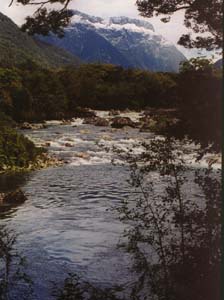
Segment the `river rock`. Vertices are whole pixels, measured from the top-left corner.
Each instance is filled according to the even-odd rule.
[[[112,137],[109,135],[102,135],[101,137],[103,140],[108,141],[112,140]]]
[[[105,126],[103,127],[109,126],[109,121],[106,119],[102,118],[98,118],[96,121],[95,126]]]
[[[114,109],[110,110],[109,115],[110,116],[115,116],[120,115],[121,112],[118,110],[112,110]]]
[[[66,144],[65,142],[65,147],[73,147],[73,145],[72,144],[67,142]]]
[[[36,130],[43,129],[47,128],[47,125],[42,123],[40,124],[33,124],[26,122],[24,122],[24,123],[20,125],[20,129],[25,130]]]
[[[85,108],[77,107],[74,112],[74,117],[77,118],[84,118],[95,117],[96,115],[96,113],[90,109],[89,108]]]
[[[88,124],[98,126],[109,126],[109,121],[106,119],[96,116],[94,117],[85,118],[84,124]]]
[[[135,123],[136,122],[134,122],[128,117],[116,117],[112,119],[112,124],[110,125],[114,128],[122,128],[126,126],[133,127],[131,128],[135,128],[137,127]]]
[[[79,133],[82,134],[89,134],[91,132],[88,130],[80,130]]]
[[[95,124],[97,117],[95,116],[91,116],[93,117],[89,117],[85,118],[84,122],[83,123],[83,124],[94,125],[95,125]]]
[[[82,158],[85,159],[89,159],[90,157],[91,156],[87,153],[83,152],[78,152],[80,153],[76,153],[76,157]]]
[[[27,198],[23,192],[21,192],[23,191],[19,189],[15,191],[5,194],[0,194],[0,205],[7,206],[15,205],[24,203],[27,199]]]

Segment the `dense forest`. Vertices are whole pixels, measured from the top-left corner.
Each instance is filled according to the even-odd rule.
[[[181,138],[187,135],[195,141],[200,142],[204,147],[213,143],[215,151],[219,151],[221,143],[221,103],[220,99],[221,89],[221,71],[214,68],[212,64],[206,59],[193,59],[188,62],[183,63],[180,74],[168,73],[156,73],[134,69],[124,69],[120,66],[96,64],[82,65],[78,67],[67,67],[56,69],[42,67],[32,61],[28,61],[15,67],[0,67],[0,124],[1,128],[0,137],[1,149],[0,166],[1,170],[6,165],[26,166],[30,161],[35,160],[37,153],[33,144],[15,131],[12,127],[17,123],[26,121],[31,122],[40,122],[48,119],[57,119],[76,117],[77,107],[87,107],[100,110],[117,109],[123,110],[128,108],[134,110],[169,108],[175,108],[179,122],[172,126],[168,124],[161,129],[156,127],[157,132],[174,136]],[[163,115],[159,117],[163,123],[164,119]]]
[[[94,109],[123,109],[127,108],[134,109],[141,109],[147,106],[154,107],[167,107],[174,106],[177,101],[177,75],[173,74],[159,73],[152,73],[140,70],[134,70],[130,69],[126,70],[121,67],[110,65],[99,65],[95,64],[83,65],[77,68],[69,67],[56,70],[43,68],[32,62],[27,63],[14,68],[0,68],[1,95],[1,110],[12,117],[16,121],[39,121],[47,119],[67,117],[73,116],[73,112],[77,106],[88,107]]]
[[[51,69],[42,67],[31,61],[10,68],[0,67],[0,110],[17,122],[29,121],[34,122],[50,119],[58,119],[74,117],[77,107],[87,107],[100,110],[113,109],[127,109],[140,110],[148,108],[176,108],[180,121],[177,128],[172,128],[172,132],[180,135],[191,134],[196,140],[199,136],[205,141],[220,143],[220,134],[219,130],[221,122],[220,110],[221,78],[221,71],[216,69],[207,59],[193,59],[188,62],[183,63],[180,74],[168,73],[156,73],[134,69],[124,69],[120,66],[96,64],[82,65],[78,67],[66,67],[58,69]]]

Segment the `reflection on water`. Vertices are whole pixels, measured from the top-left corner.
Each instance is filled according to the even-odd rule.
[[[7,214],[2,222],[7,228],[15,230],[18,235],[17,240],[17,250],[25,256],[29,264],[29,274],[34,282],[34,290],[37,295],[37,299],[44,299],[50,295],[50,282],[62,283],[66,276],[68,271],[79,273],[88,281],[106,286],[125,282],[131,279],[132,275],[129,271],[130,261],[129,255],[123,251],[117,249],[117,244],[123,231],[124,227],[119,221],[116,214],[107,209],[119,203],[121,199],[128,196],[130,192],[129,186],[126,182],[127,174],[123,168],[110,165],[82,166],[72,167],[67,165],[59,168],[51,168],[33,173],[30,177],[28,183],[22,187],[29,199],[18,209],[13,209]]]
[[[33,284],[32,280],[26,272],[26,261],[18,252],[16,248],[16,236],[14,231],[10,231],[4,226],[0,226],[0,288],[0,300],[14,300],[19,299],[21,300],[34,299],[33,290]]]
[[[19,188],[22,188],[26,183],[29,179],[31,174],[27,172],[23,172],[17,173],[10,172],[5,174],[0,174],[0,193],[8,193],[14,191]],[[11,204],[13,205],[4,206],[0,206],[0,220],[6,219],[12,217],[13,213],[14,215],[21,205],[22,204]]]
[[[24,186],[29,179],[30,175],[28,172],[23,172],[19,173],[12,173],[0,174],[0,192],[4,193],[6,192],[10,192],[20,187]]]

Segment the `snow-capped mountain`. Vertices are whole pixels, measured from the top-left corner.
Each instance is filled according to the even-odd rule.
[[[167,41],[164,37],[156,33],[153,26],[147,21],[125,17],[112,17],[107,20],[82,13],[78,11],[74,11],[71,24],[65,31],[65,36],[61,39],[53,35],[46,37],[39,37],[43,40],[49,43],[63,48],[87,62],[95,62],[110,63],[120,65],[124,67],[131,67],[155,71],[178,71],[180,62],[186,59],[182,53],[171,43]]]

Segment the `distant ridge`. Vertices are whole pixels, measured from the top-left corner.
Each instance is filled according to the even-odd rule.
[[[85,62],[109,63],[123,66],[153,71],[174,72],[178,71],[181,62],[186,60],[185,56],[171,43],[162,36],[156,33],[152,24],[144,20],[128,18],[129,17],[112,17],[108,20],[82,13],[78,11],[73,11],[74,14],[70,25],[65,30],[65,36],[61,39],[54,35],[43,37],[39,37],[40,39],[58,47],[62,48],[77,56]]]

